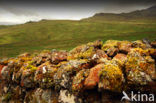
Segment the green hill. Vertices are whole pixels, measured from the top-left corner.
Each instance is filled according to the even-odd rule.
[[[79,21],[59,20],[43,20],[39,22],[31,22],[20,25],[8,26],[0,26],[0,57],[12,57],[24,52],[30,52],[39,51],[45,49],[62,49],[69,50],[78,45],[99,39],[103,40],[104,41],[108,39],[129,40],[134,40],[146,38],[152,40],[156,39],[156,19],[141,18],[137,19],[136,18],[130,19],[127,17],[126,19],[122,19],[122,14],[107,14],[106,16],[98,15],[96,13],[96,15],[90,18],[84,19]],[[125,15],[129,15],[129,13],[127,14],[123,14]]]

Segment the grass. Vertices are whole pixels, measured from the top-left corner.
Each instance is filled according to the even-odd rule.
[[[99,19],[99,20],[86,19],[86,20],[75,21],[61,20],[44,20],[39,22],[33,23],[28,23],[20,25],[10,26],[0,26],[0,57],[13,57],[21,53],[26,52],[30,52],[39,51],[45,49],[51,50],[52,49],[58,49],[69,50],[73,48],[78,45],[82,44],[99,39],[105,41],[109,39],[124,40],[134,40],[146,38],[152,40],[156,39],[156,22],[151,20],[145,20],[121,21],[115,20],[111,21]]]

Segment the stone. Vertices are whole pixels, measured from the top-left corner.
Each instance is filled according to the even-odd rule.
[[[148,46],[141,41],[143,40],[136,40],[138,41],[133,41],[132,44],[132,48],[139,48],[146,49],[147,47]]]
[[[132,49],[127,56],[127,61],[125,65],[127,78],[127,81],[129,85],[146,85],[150,82],[152,82],[152,79],[156,78],[155,77],[155,61],[149,56],[149,52],[146,50],[144,50],[140,48],[134,48],[136,49]]]
[[[88,77],[89,73],[90,70],[88,69],[83,69],[77,73],[76,76],[74,76],[72,83],[72,91],[75,92],[83,91],[84,87],[84,82],[87,77]]]
[[[82,103],[82,100],[73,94],[72,94],[67,90],[60,90],[59,98],[59,102],[62,103]]]
[[[65,51],[54,51],[53,53],[52,51],[51,58],[51,62],[55,64],[57,64],[62,61],[66,61],[67,59],[67,55],[69,54]]]
[[[121,67],[118,65],[115,64],[119,64],[115,61],[111,60],[109,61],[108,61],[104,64],[103,65],[103,66],[99,73],[99,81],[98,85],[99,89],[106,90],[108,90],[116,92],[121,92],[121,91],[123,87],[124,81],[125,83],[124,75],[123,75]]]
[[[79,46],[70,51],[67,58],[68,60],[79,59],[91,59],[92,57],[96,52],[96,50],[101,48],[102,46],[102,41],[98,40],[97,41],[89,43],[88,44]]]
[[[94,67],[90,69],[90,72],[87,78],[85,79],[84,84],[85,88],[88,89],[92,89],[93,88],[98,84],[99,80],[99,73],[102,68],[103,68],[103,64],[99,64]]]
[[[125,63],[127,60],[127,55],[120,53],[119,53],[115,56],[114,56],[112,60],[117,61],[120,65],[120,66],[124,67]]]
[[[55,50],[51,51],[46,50],[36,53],[31,54],[25,53],[17,57],[13,58],[1,59],[0,62],[0,103],[111,103],[120,102],[122,91],[126,91],[126,93],[133,90],[143,92],[156,93],[155,89],[156,85],[156,50],[152,41],[151,44],[148,40],[126,41],[109,40],[104,43],[99,40],[98,41],[92,42],[79,46],[68,52]],[[129,101],[122,101],[125,102]]]
[[[50,64],[50,62],[45,62],[47,63],[44,63],[38,67],[35,73],[34,80],[37,84],[38,83],[40,88],[49,88],[54,86],[54,78],[53,77],[55,73],[56,73],[58,68],[54,65]]]
[[[103,44],[102,49],[103,50],[107,53],[108,56],[112,57],[116,55],[119,51],[118,46],[118,42],[120,41],[114,40],[109,40],[107,41]]]
[[[117,42],[119,43],[117,44],[120,52],[124,53],[128,53],[130,51],[132,43],[131,45],[131,42],[127,41],[119,41],[121,42]]]
[[[37,69],[38,68],[34,66],[29,64],[25,64],[21,69],[22,69],[21,72],[22,72],[21,75],[21,80],[20,84],[22,87],[29,88],[34,88],[36,84],[35,85],[34,78],[34,74]]]

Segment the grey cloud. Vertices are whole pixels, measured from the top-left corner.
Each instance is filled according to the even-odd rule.
[[[13,7],[9,5],[10,6],[6,5],[2,4],[4,5],[0,5],[0,8],[4,10],[17,16],[23,16],[21,15],[28,16],[38,16],[38,14],[28,10],[16,7]]]

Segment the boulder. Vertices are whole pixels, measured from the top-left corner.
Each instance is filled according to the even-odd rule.
[[[101,90],[108,90],[116,92],[121,92],[121,91],[123,87],[124,81],[125,83],[124,75],[123,75],[121,67],[120,67],[116,61],[112,60],[106,62],[104,62],[106,63],[102,65],[102,68],[99,73],[99,78],[100,76],[98,86]]]
[[[54,65],[50,64],[50,62],[45,62],[47,63],[44,63],[38,67],[36,71],[35,72],[34,81],[39,84],[39,87],[42,88],[49,88],[54,86],[54,78],[53,77],[55,73],[56,73],[58,68]]]
[[[130,51],[132,44],[131,42],[127,41],[119,41],[121,42],[117,42],[119,43],[117,44],[120,52],[124,53],[128,53]]]
[[[118,46],[118,42],[120,41],[114,40],[109,40],[107,41],[103,44],[102,49],[103,50],[107,53],[108,56],[112,57],[116,55],[119,51]]]
[[[85,88],[88,89],[92,89],[93,88],[98,84],[99,80],[99,73],[103,67],[105,65],[101,64],[99,64],[94,67],[90,69],[90,72],[87,78],[85,79],[84,84]]]
[[[67,59],[67,55],[69,54],[65,51],[52,51],[51,57],[51,61],[52,63],[57,64],[62,61],[66,61]]]
[[[96,52],[96,50],[101,48],[102,44],[102,41],[98,40],[97,41],[89,43],[88,44],[79,46],[70,51],[67,58],[68,60],[79,59],[91,59]]]
[[[76,92],[83,91],[84,87],[84,82],[87,77],[88,77],[89,73],[90,70],[88,69],[83,69],[79,71],[76,75],[77,76],[74,76],[72,83],[72,91]]]
[[[155,79],[155,61],[149,56],[149,52],[146,50],[144,50],[140,48],[134,48],[136,49],[132,49],[127,56],[127,61],[125,65],[127,78],[127,83],[130,85],[146,85],[150,82],[152,82],[152,79]]]
[[[119,53],[112,59],[116,59],[121,61],[124,62],[127,60],[127,55],[120,53]]]

